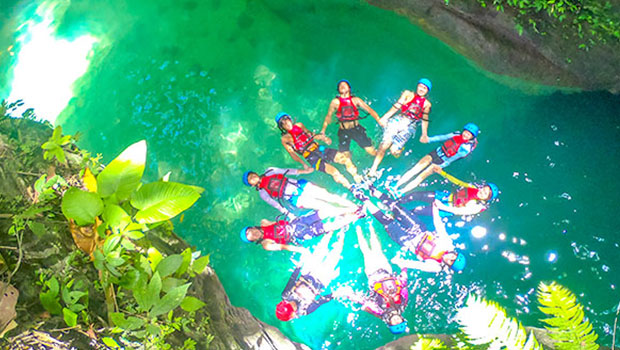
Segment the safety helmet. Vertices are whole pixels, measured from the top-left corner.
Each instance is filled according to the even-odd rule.
[[[277,114],[275,118],[275,121],[277,124],[279,126],[281,119],[285,117],[289,117],[290,119],[290,115],[284,112],[281,112]]]
[[[243,174],[242,179],[243,183],[247,186],[251,186],[251,184],[249,182],[249,175],[254,172],[252,171],[247,171]]]
[[[388,326],[388,327],[392,334],[400,334],[405,332],[407,328],[407,324],[408,325],[406,320],[403,320],[403,322],[395,325],[392,325]]]
[[[418,84],[422,84],[426,86],[428,88],[428,92],[430,92],[432,88],[432,84],[430,80],[426,78],[421,78],[418,82]]]
[[[492,194],[491,200],[492,198],[492,200],[497,198],[499,194],[499,189],[497,185],[493,183],[487,183],[487,186],[489,186],[491,190]]]
[[[247,230],[251,227],[249,226],[245,226],[240,232],[240,236],[241,240],[247,243],[251,243],[252,241],[249,240],[247,236]]]
[[[288,321],[292,319],[295,313],[295,311],[291,302],[285,301],[284,300],[277,304],[276,309],[276,316],[279,320],[284,321]]]
[[[352,89],[351,83],[347,80],[345,79],[341,79],[343,80],[338,81],[337,86],[337,91],[338,91],[340,84],[344,82],[349,86],[350,90]]]
[[[475,139],[479,133],[479,128],[476,124],[472,123],[467,123],[463,128],[463,129],[468,131],[472,134]]]
[[[462,271],[465,267],[466,263],[466,259],[464,255],[462,253],[458,253],[456,258],[454,262],[451,266],[451,269],[455,271],[456,272]]]

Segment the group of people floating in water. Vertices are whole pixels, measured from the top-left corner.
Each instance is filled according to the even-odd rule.
[[[301,253],[300,261],[282,292],[282,300],[276,305],[276,317],[284,322],[310,314],[323,304],[335,298],[351,301],[382,320],[393,334],[399,334],[407,331],[407,322],[403,316],[408,300],[407,268],[431,272],[460,272],[466,267],[466,257],[456,250],[453,240],[446,230],[443,218],[452,215],[475,215],[481,213],[498,195],[500,189],[493,183],[466,185],[454,191],[412,191],[430,175],[437,173],[448,176],[443,169],[455,161],[471,154],[476,149],[479,127],[469,122],[460,132],[428,137],[428,124],[431,105],[426,96],[433,86],[428,79],[420,79],[415,91],[405,90],[395,104],[381,117],[362,99],[352,95],[350,83],[345,79],[337,83],[338,96],[332,100],[320,132],[312,133],[300,122],[295,123],[289,114],[279,113],[274,119],[281,132],[282,145],[294,160],[303,165],[303,169],[285,169],[270,167],[261,174],[251,171],[244,172],[242,179],[244,184],[257,190],[261,198],[283,214],[276,221],[262,220],[258,226],[244,227],[239,234],[243,242],[258,244],[269,251],[282,250]],[[367,239],[362,226],[356,225],[357,240],[364,259],[364,267],[369,289],[365,292],[355,291],[349,286],[343,286],[327,294],[326,289],[339,273],[338,264],[344,244],[344,235],[349,225],[363,218],[369,235]],[[408,140],[413,137],[421,124],[420,143],[443,142],[440,146],[422,158],[393,184],[387,181],[384,190],[373,185],[382,175],[378,168],[388,150],[395,158],[400,156]],[[292,177],[310,173],[316,170],[329,174],[335,181],[348,189],[360,204],[334,194],[308,180]],[[401,270],[395,271],[383,250],[370,218],[376,219],[384,228],[389,237],[402,248],[391,261]],[[352,140],[376,159],[362,177],[351,159],[350,146]],[[373,117],[383,129],[383,137],[377,150],[361,123],[360,109]],[[335,113],[338,124],[338,150],[318,143],[332,144],[325,132]],[[303,246],[303,242],[318,237],[322,237],[312,250]],[[434,230],[429,229],[419,216],[432,216]],[[353,183],[337,169],[334,163],[343,165],[353,179]],[[411,202],[425,203],[410,209],[405,205]],[[330,247],[331,236],[336,236],[336,242]],[[298,217],[298,209],[308,211]]]

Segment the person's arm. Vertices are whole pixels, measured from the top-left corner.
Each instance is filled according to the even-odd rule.
[[[423,112],[421,125],[422,129],[420,140],[420,142],[424,143],[428,143],[429,141],[428,136],[428,132],[427,134],[428,128],[429,116],[431,109],[431,104],[427,99],[423,108]]]
[[[261,243],[264,249],[268,251],[279,251],[284,250],[292,252],[297,252],[302,254],[308,250],[306,248],[288,244],[282,244],[276,243],[272,240],[268,239],[264,239]]]
[[[400,107],[406,103],[408,99],[407,99],[412,93],[411,91],[407,90],[405,90],[401,95],[398,101],[394,104],[392,106],[381,118],[382,123],[386,123],[388,119],[392,116],[398,111],[400,110]]]
[[[461,207],[450,206],[440,202],[437,203],[438,209],[444,211],[452,213],[456,215],[473,215],[478,214],[486,209],[486,206],[475,201],[469,201],[465,206]]]
[[[286,141],[291,138],[290,135],[284,135],[281,140],[282,144],[293,160],[294,160],[301,164],[304,168],[304,170],[313,169],[307,165],[299,156],[295,151],[291,144]]]
[[[328,111],[326,115],[320,132],[321,134],[325,134],[326,129],[327,127],[331,122],[333,113],[337,110],[339,102],[338,99],[333,99],[330,104],[328,108]]]
[[[422,261],[405,259],[401,257],[397,256],[390,261],[395,264],[402,268],[410,268],[428,272],[441,272],[441,265],[437,261],[433,260],[428,260]]]
[[[447,140],[455,136],[459,135],[459,133],[457,132],[452,132],[454,133],[442,134],[444,135],[439,135],[428,137],[428,141],[429,143],[434,142],[442,142]]]
[[[282,293],[282,297],[283,297],[292,289],[296,282],[299,276],[301,269],[301,267],[296,267]]]
[[[332,300],[333,298],[331,293],[327,295],[321,295],[320,298],[308,306],[306,315],[310,314],[315,311],[322,305]]]
[[[262,226],[268,226],[274,224],[276,223],[273,221],[272,221],[265,219],[261,219],[260,224]]]
[[[439,200],[435,200],[432,205],[433,224],[434,224],[436,234],[439,236],[448,236],[448,234],[445,228],[445,225],[439,213],[438,203],[440,203],[440,201]]]
[[[259,194],[260,198],[276,209],[281,213],[285,215],[289,216],[291,213],[285,208],[276,200],[269,195],[266,191],[261,189],[260,191],[259,189]]]
[[[372,116],[377,122],[380,126],[384,127],[385,125],[382,121],[377,112],[373,109],[365,102],[361,99],[357,97],[354,97],[354,101],[359,108],[360,108]]]

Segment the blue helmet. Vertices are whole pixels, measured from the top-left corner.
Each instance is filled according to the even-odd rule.
[[[430,92],[432,88],[432,84],[430,80],[426,78],[421,78],[418,82],[418,84],[422,84],[426,86],[427,87],[429,92]]]
[[[451,266],[451,269],[455,271],[456,272],[462,271],[465,268],[466,264],[466,260],[465,256],[461,253],[458,253],[456,258],[454,262]]]
[[[243,174],[242,179],[243,183],[247,186],[251,186],[251,184],[249,182],[249,175],[254,172],[250,171],[247,171]]]
[[[405,332],[407,328],[407,321],[405,320],[402,321],[404,322],[394,325],[392,325],[388,326],[388,327],[392,334],[401,334]]]
[[[240,232],[240,236],[241,240],[247,243],[251,243],[251,242],[247,237],[247,229],[251,228],[249,227],[251,226],[245,226]]]
[[[290,117],[290,115],[284,112],[281,112],[277,114],[275,118],[275,121],[278,125],[279,127],[279,124],[282,118],[287,117],[291,118]]]
[[[480,131],[478,126],[476,124],[472,123],[468,123],[462,128],[465,130],[469,131],[474,137],[474,138],[478,136],[479,132]]]
[[[348,80],[344,79],[341,79],[343,80],[338,81],[337,86],[337,91],[338,91],[340,84],[344,82],[348,85],[351,90],[352,88],[351,84]]]
[[[487,183],[486,185],[490,187],[492,194],[491,200],[492,198],[492,200],[497,198],[499,194],[499,189],[497,185],[493,183]]]

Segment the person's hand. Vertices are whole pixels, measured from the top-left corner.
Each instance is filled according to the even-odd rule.
[[[423,143],[428,143],[429,141],[428,136],[426,135],[422,135],[420,138],[420,142]]]
[[[323,137],[324,142],[328,145],[331,145],[332,141],[331,138],[330,138],[325,135]]]
[[[379,125],[384,128],[387,126],[387,121],[388,123],[389,118],[383,117],[381,119],[380,117]]]
[[[315,169],[307,165],[305,165],[303,170],[299,171],[299,173],[304,174],[309,174],[313,172],[314,170]]]

